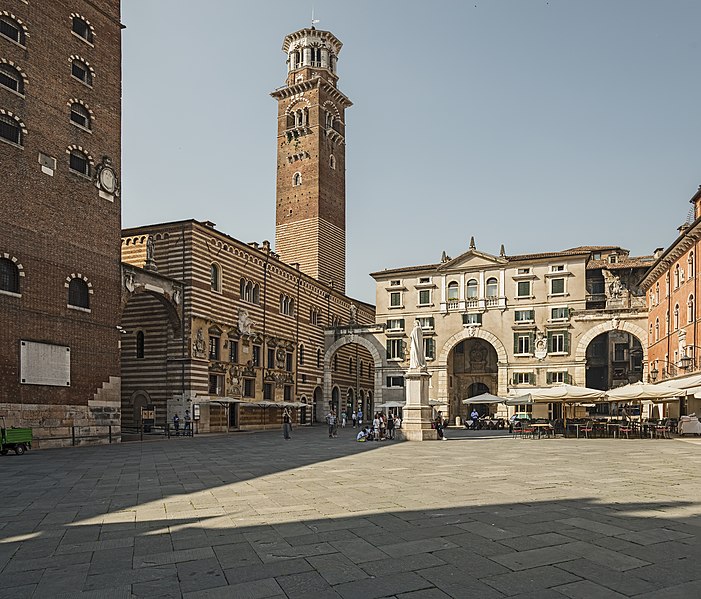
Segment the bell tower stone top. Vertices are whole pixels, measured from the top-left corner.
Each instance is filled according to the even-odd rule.
[[[300,264],[300,270],[326,284],[332,283],[335,289],[345,293],[345,110],[353,104],[337,87],[337,58],[343,44],[331,33],[311,27],[299,30],[286,36],[282,48],[287,57],[287,75],[285,85],[271,94],[278,102],[276,209],[276,251],[284,262]]]

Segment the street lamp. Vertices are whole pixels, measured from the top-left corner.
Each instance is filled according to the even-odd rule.
[[[689,356],[686,352],[687,348],[696,349],[701,349],[701,347],[692,344],[684,345],[684,355],[679,361],[680,367],[684,369],[684,370],[688,370],[695,367],[695,359],[693,355]],[[693,350],[691,353],[694,354]]]
[[[657,362],[662,362],[671,366],[672,366],[675,370],[677,366],[672,362],[659,358],[654,360],[655,364],[650,371],[650,378],[654,384],[659,374],[659,370],[657,368]],[[668,373],[671,373],[671,370],[668,369]],[[673,376],[677,373],[675,372],[672,376]]]

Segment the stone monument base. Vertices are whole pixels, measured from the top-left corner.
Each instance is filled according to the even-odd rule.
[[[409,441],[425,441],[438,439],[437,431],[431,427],[433,409],[428,403],[428,393],[430,374],[425,370],[409,370],[405,376],[406,388],[406,404],[403,410],[401,429],[397,431],[402,439]]]

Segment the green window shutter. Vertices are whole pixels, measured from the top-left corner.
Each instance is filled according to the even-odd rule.
[[[518,339],[519,337],[517,333],[514,333],[514,354],[517,354],[518,352]]]
[[[387,359],[390,359],[391,357],[391,342],[392,341],[388,340],[386,342],[386,353]]]
[[[552,373],[548,372],[546,374],[546,382],[547,384],[551,384],[553,378]]]
[[[480,313],[476,316],[478,316],[477,320],[479,324],[482,324],[482,313]]]
[[[403,331],[405,327],[405,319],[401,318],[403,319],[400,319],[400,326]]]
[[[531,320],[535,321],[535,310],[529,310],[530,321]]]
[[[530,331],[529,336],[529,353],[534,353],[535,343],[535,333]]]
[[[512,376],[512,383],[513,385],[517,385],[517,376],[515,372]]]
[[[566,331],[564,334],[564,351],[569,354],[570,348],[570,333]]]
[[[531,372],[529,373],[528,374],[528,381],[530,385],[534,385],[535,383],[535,373]]]
[[[553,336],[552,332],[548,331],[547,336],[547,345],[548,351],[549,353],[553,351]]]

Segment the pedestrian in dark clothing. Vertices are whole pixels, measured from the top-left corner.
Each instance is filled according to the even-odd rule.
[[[389,439],[394,439],[395,422],[394,419],[393,415],[391,413],[388,415],[387,422],[387,431]]]
[[[291,420],[291,416],[289,411],[286,407],[283,412],[283,433],[284,439],[289,440],[291,438],[290,434],[292,429]]]

